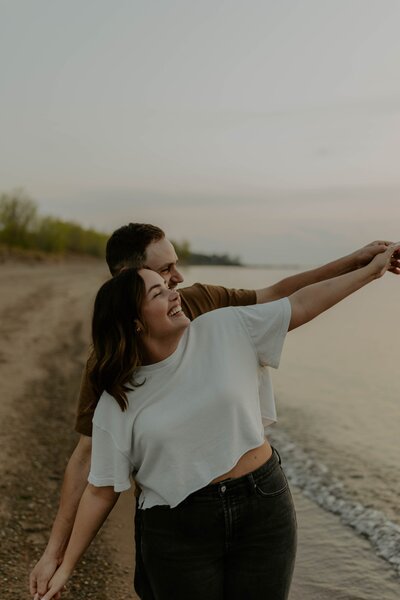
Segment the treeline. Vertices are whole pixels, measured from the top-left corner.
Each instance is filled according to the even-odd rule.
[[[45,253],[60,254],[85,254],[103,258],[108,235],[84,228],[77,223],[47,216],[39,217],[37,204],[22,190],[16,190],[12,192],[0,194],[0,244],[10,249],[19,248],[26,250],[37,250]]]
[[[209,265],[242,266],[242,264],[239,257],[232,257],[227,254],[210,254],[212,255],[198,253],[191,251],[189,241],[178,242],[171,240],[181,263],[189,265]]]
[[[233,266],[243,266],[239,258],[240,257],[232,257],[227,254],[212,254],[210,255],[194,253],[190,253],[188,259],[188,263],[192,265],[210,265]]]
[[[94,230],[84,228],[77,223],[48,216],[41,217],[38,213],[38,206],[23,190],[18,189],[11,192],[0,194],[0,246],[9,249],[21,249],[26,252],[37,251],[47,254],[81,254],[104,258],[108,235]],[[185,240],[181,242],[173,241],[176,251],[181,263],[192,265],[241,265],[238,256],[233,258],[226,254],[220,255],[214,254],[210,255],[195,253],[191,251],[189,242]]]

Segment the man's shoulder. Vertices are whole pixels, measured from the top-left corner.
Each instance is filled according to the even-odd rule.
[[[254,290],[234,289],[222,286],[198,283],[193,284],[193,285],[180,289],[183,310],[191,320],[207,312],[221,308],[231,306],[239,306],[252,304],[256,303],[256,294]]]

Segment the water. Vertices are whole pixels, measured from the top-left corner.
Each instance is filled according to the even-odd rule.
[[[400,303],[400,278],[388,273],[383,278],[370,284],[308,324],[288,334],[279,370],[273,373],[279,421],[272,429],[272,438],[284,454],[287,472],[294,484],[302,489],[306,495],[326,510],[337,514],[360,535],[368,539],[374,553],[384,558],[393,571],[400,574],[400,512],[399,508],[400,478],[399,462],[400,452],[400,393],[399,362],[400,321],[398,314]],[[241,268],[193,267],[185,270],[185,284],[197,281],[254,289],[264,287],[290,275],[293,271]]]

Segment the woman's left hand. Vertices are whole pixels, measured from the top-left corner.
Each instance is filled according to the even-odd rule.
[[[400,274],[400,242],[389,245],[385,251],[376,255],[370,264],[375,267],[376,276],[380,277],[387,271],[391,272],[398,275]]]
[[[70,576],[70,573],[65,570],[61,564],[50,581],[48,590],[44,596],[42,596],[40,600],[48,600],[52,599],[57,600],[61,597],[61,591],[63,591]],[[36,600],[37,594],[34,599]]]
[[[396,274],[400,274],[400,251],[398,248],[393,254],[391,260],[391,265],[389,269],[388,270],[393,273]]]

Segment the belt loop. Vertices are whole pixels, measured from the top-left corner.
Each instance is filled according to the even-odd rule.
[[[247,475],[247,476],[250,486],[253,490],[257,487],[252,473],[251,473]]]
[[[274,452],[275,452],[278,458],[279,463],[281,466],[281,458],[279,453],[275,447],[272,447]]]

